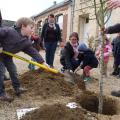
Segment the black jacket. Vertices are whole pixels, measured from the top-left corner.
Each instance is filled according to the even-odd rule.
[[[116,57],[119,58],[120,58],[120,36],[118,36],[114,39],[113,39],[112,43],[113,49],[112,48],[113,54],[113,55],[116,59]]]
[[[120,23],[118,24],[117,24],[113,26],[111,26],[106,29],[106,33],[108,34],[119,33],[120,31]]]
[[[73,58],[74,54],[73,48],[69,42],[67,42],[63,50],[61,50],[60,62],[62,63],[66,63],[65,64],[67,68],[65,69],[71,69],[72,71],[72,67],[71,60]]]
[[[41,40],[43,41],[44,39],[44,42],[47,42],[47,38],[46,40],[48,31],[49,23],[45,23],[43,26],[41,36]],[[61,33],[59,25],[55,23],[56,29],[55,31],[56,35],[55,34],[56,38],[56,41],[62,41],[61,37]]]
[[[3,27],[1,28],[0,29],[0,45],[2,46],[4,51],[8,51],[9,52],[14,53],[14,54],[19,52],[22,51],[29,55],[33,58],[38,62],[41,63],[44,61],[42,57],[34,47],[33,49],[32,43],[30,39],[27,38],[29,37],[23,36],[21,35],[20,30],[21,29],[17,29],[12,27]]]
[[[114,63],[116,67],[119,65],[120,65],[120,36],[117,36],[113,41],[112,43],[113,47],[113,51],[114,59]]]
[[[83,68],[88,65],[89,66],[93,68],[96,68],[98,65],[98,61],[96,57],[95,56],[94,52],[90,49],[89,48],[87,49],[84,51],[83,51],[82,55],[83,53],[82,62],[83,60],[83,65],[81,67]],[[81,54],[81,53],[80,52],[80,54]]]

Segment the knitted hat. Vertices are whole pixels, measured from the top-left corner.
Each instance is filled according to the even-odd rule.
[[[87,50],[87,47],[85,43],[80,43],[78,47],[78,51],[81,52],[79,51],[83,51]]]

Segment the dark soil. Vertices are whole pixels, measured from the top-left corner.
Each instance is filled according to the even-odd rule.
[[[61,96],[70,96],[74,95],[75,91],[81,89],[79,88],[84,89],[85,89],[85,85],[83,81],[79,79],[79,76],[78,78],[79,80],[75,83],[77,84],[73,84],[64,80],[64,76],[60,74],[53,74],[49,72],[45,71],[38,69],[40,70],[25,72],[27,73],[22,74],[20,78],[22,86],[23,86],[28,89],[28,93],[27,91],[26,94],[33,97],[34,96],[40,96],[45,99],[49,97],[53,97],[54,95],[54,97],[58,95]],[[11,89],[7,91],[10,93],[12,93]],[[8,89],[10,85],[9,84],[11,83],[8,83]]]
[[[46,105],[42,107],[39,108],[41,109],[38,109],[26,114],[21,120],[88,120],[86,116],[86,114],[87,112],[80,109],[81,108],[71,109],[69,108],[64,105],[60,104],[55,104],[50,106]]]
[[[84,91],[81,95],[78,95],[76,96],[76,100],[81,106],[89,111],[93,112],[98,113],[98,109],[99,103],[98,94],[96,94],[91,92],[85,91],[87,92]],[[112,98],[110,98],[103,96],[103,114],[108,115],[113,115],[117,114],[117,101],[116,101]]]

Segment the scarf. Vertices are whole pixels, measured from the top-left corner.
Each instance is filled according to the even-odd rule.
[[[79,54],[78,49],[78,43],[74,44],[71,43],[71,45],[73,48],[74,53],[74,57],[73,58],[77,60],[78,54]]]
[[[49,27],[52,28],[54,28],[55,31],[56,29],[55,23],[49,23]]]

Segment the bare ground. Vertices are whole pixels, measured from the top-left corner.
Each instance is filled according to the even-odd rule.
[[[66,104],[71,101],[72,101],[73,97],[69,96],[70,97],[65,97],[61,96],[44,99],[40,96],[34,97],[34,98],[30,96],[27,94],[23,95],[20,98],[16,97],[15,98],[14,102],[10,103],[4,103],[0,102],[0,120],[17,120],[16,110],[22,108],[36,107],[40,106],[39,107],[45,104],[52,105],[56,103],[61,103]],[[97,114],[100,119],[101,120],[120,120],[120,102],[120,98],[114,97],[110,94],[112,90],[119,90],[120,88],[120,79],[118,79],[109,75],[112,71],[112,62],[113,62],[112,58],[111,58],[108,69],[108,78],[107,76],[104,80],[104,95],[108,97],[112,98],[117,101],[118,107],[118,113],[115,115],[101,115]],[[86,84],[86,89],[92,92],[99,93],[99,83],[97,79],[100,78],[100,74],[98,68],[91,71],[91,75],[96,78],[97,78],[96,80]],[[23,74],[24,72],[28,71],[28,67],[27,69],[28,64],[20,60],[15,60],[17,66],[18,72],[19,74]],[[59,62],[59,52],[56,53],[55,62],[55,67],[56,69],[60,69],[61,66]],[[19,55],[24,56],[29,59],[31,58],[22,53],[19,53]],[[82,70],[81,69],[78,73],[78,74],[82,74]],[[44,52],[42,52],[41,53],[44,57]]]

